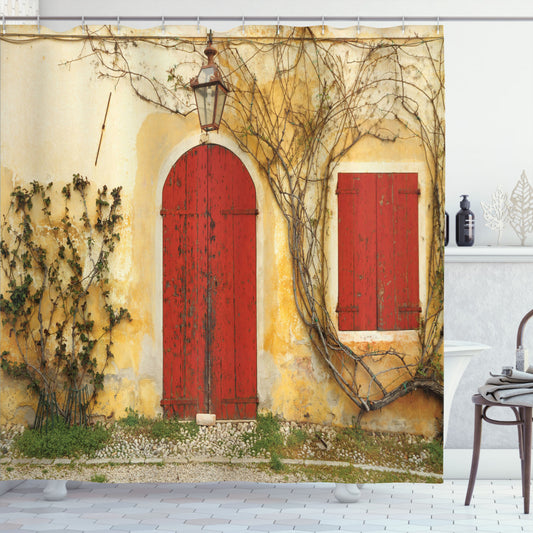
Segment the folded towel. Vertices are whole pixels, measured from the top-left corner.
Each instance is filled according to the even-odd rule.
[[[487,380],[485,384],[477,390],[487,400],[504,404],[511,404],[529,407],[533,407],[533,368],[531,365],[525,372],[510,368],[506,368],[502,374],[496,374],[490,373],[491,377]]]

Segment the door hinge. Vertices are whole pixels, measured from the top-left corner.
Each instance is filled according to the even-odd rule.
[[[256,209],[227,209],[225,210],[221,210],[222,215],[223,214],[242,215],[258,215],[259,211]]]
[[[353,306],[342,306],[337,305],[336,310],[337,313],[342,312],[358,312],[359,310],[358,306],[357,305]]]
[[[170,210],[163,208],[159,211],[161,216],[170,215],[191,216],[197,215],[199,213],[193,212],[195,211],[183,210]]]

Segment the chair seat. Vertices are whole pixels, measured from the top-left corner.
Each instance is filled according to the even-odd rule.
[[[488,400],[480,394],[477,393],[472,396],[472,402],[476,405],[481,405],[493,407],[500,407],[521,408],[525,406],[519,405],[515,404],[495,402]]]

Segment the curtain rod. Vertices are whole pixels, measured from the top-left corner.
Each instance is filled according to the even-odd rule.
[[[324,24],[330,22],[350,22],[354,23],[367,22],[399,22],[403,23],[416,22],[430,22],[438,24],[444,22],[533,22],[533,16],[395,16],[279,16],[84,16],[27,16],[3,15],[2,20],[6,22],[14,21],[25,22],[33,21],[38,24],[44,21],[79,21],[83,24],[93,21],[126,22],[138,21],[147,22],[159,22],[163,24],[170,22],[193,22],[197,23],[210,21],[215,22],[239,22],[243,24],[247,22],[268,22],[277,23],[306,21]]]

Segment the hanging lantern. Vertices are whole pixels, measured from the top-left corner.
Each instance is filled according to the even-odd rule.
[[[199,118],[201,128],[206,131],[218,130],[221,122],[226,97],[228,90],[223,83],[221,74],[219,68],[214,62],[214,57],[217,53],[216,49],[212,46],[212,35],[210,31],[208,45],[204,52],[208,59],[207,64],[201,67],[200,71],[197,77],[191,79],[190,83],[195,95]]]

